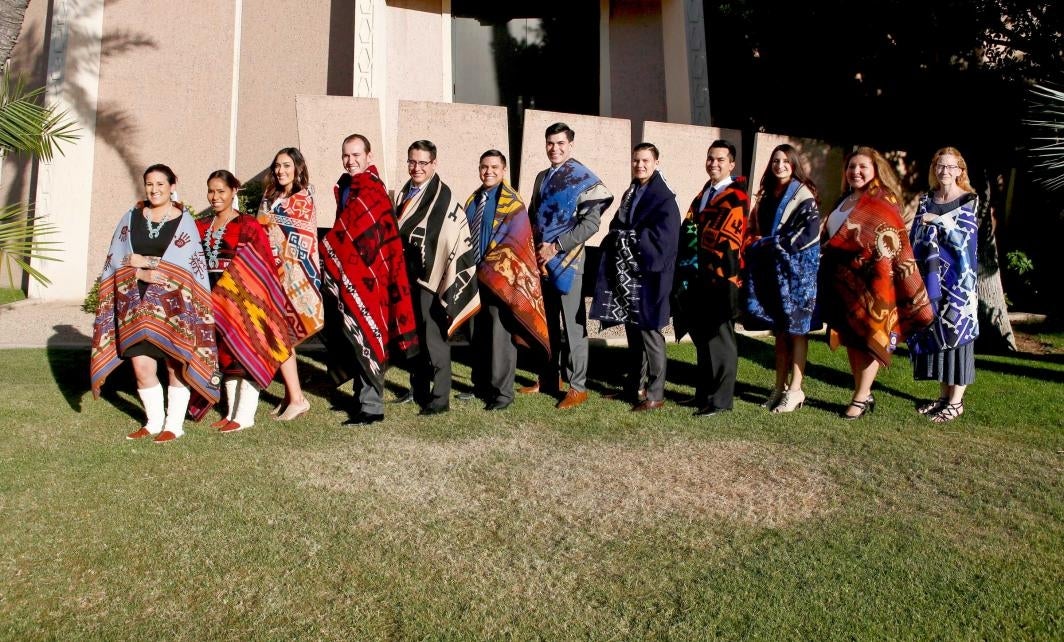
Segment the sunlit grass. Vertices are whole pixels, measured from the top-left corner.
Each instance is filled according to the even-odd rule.
[[[691,345],[670,346],[669,404],[655,413],[630,413],[624,403],[598,398],[564,413],[546,395],[520,396],[508,411],[488,413],[476,402],[452,401],[452,412],[426,419],[411,405],[388,405],[386,422],[367,428],[340,427],[346,413],[329,407],[350,402],[350,387],[333,396],[318,354],[300,363],[314,407],[304,420],[285,425],[266,417],[265,408],[282,391],[277,383],[265,394],[256,427],[227,437],[190,423],[187,436],[167,447],[126,441],[124,435],[139,425],[140,409],[124,368],[103,401],[90,400],[85,351],[6,350],[0,405],[0,638],[268,639],[1060,639],[1064,625],[1064,484],[1061,476],[1063,363],[1059,356],[981,357],[962,419],[937,427],[913,412],[915,402],[935,395],[934,384],[914,382],[903,356],[878,379],[876,413],[857,423],[837,418],[850,393],[844,355],[812,342],[806,408],[789,416],[773,416],[758,407],[770,383],[771,347],[766,341],[742,338],[739,398],[734,413],[702,420],[675,402],[690,393]],[[600,391],[623,363],[620,349],[592,349],[592,391]],[[468,385],[468,368],[455,365],[456,388]],[[405,372],[391,371],[392,390],[406,384]]]

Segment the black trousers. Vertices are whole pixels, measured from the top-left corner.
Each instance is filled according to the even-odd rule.
[[[721,409],[732,409],[737,373],[738,352],[734,321],[730,319],[711,321],[700,321],[690,330],[695,347],[697,359],[695,397],[699,406],[711,405]]]
[[[411,386],[415,401],[425,408],[442,409],[449,408],[449,401],[451,386],[451,352],[446,333],[448,325],[445,311],[434,294],[419,285],[415,284],[411,287],[417,292],[414,307],[420,350],[411,368]]]

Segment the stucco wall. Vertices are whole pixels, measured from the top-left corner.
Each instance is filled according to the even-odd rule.
[[[492,148],[500,150],[509,158],[506,109],[502,107],[449,103],[401,101],[399,105],[399,131],[395,146],[396,158],[390,190],[398,190],[410,178],[405,164],[407,147],[416,140],[425,139],[432,141],[437,147],[437,173],[451,188],[457,200],[462,202],[481,185],[478,175],[479,157],[485,151]]]
[[[243,0],[240,54],[236,174],[244,181],[269,167],[276,152],[281,148],[297,145],[295,96],[299,94],[322,95],[329,93],[330,69],[344,66],[349,72],[353,67],[354,48],[343,51],[329,39],[350,41],[350,33],[344,37],[331,30],[333,15],[330,0]],[[322,181],[331,182],[334,168],[316,167],[307,163],[311,182],[317,188]],[[228,66],[232,50],[219,46],[217,51],[226,58],[218,67]],[[353,29],[353,19],[340,14],[336,18],[351,20],[349,29]],[[343,92],[351,95],[350,84]]]
[[[389,141],[396,141],[399,134],[399,101],[416,101],[449,102],[451,98],[451,78],[450,19],[442,20],[443,4],[442,0],[388,0],[387,5],[385,45],[386,69],[384,87],[378,89],[378,95],[385,96],[384,117],[384,136]],[[401,157],[404,161],[408,142],[389,151],[393,167]],[[402,174],[392,174],[392,181],[406,181],[405,165]]]
[[[609,20],[611,116],[635,121],[650,120],[667,120],[664,51],[661,6],[660,0],[613,0],[610,4],[610,16]]]
[[[342,142],[349,134],[358,133],[369,139],[375,165],[388,185],[387,165],[382,163],[383,153],[379,106],[377,99],[327,96],[301,96],[296,97],[298,143],[309,167],[317,167],[317,180],[316,212],[319,227],[331,227],[335,217],[333,186],[335,182],[344,172],[342,161]]]
[[[614,202],[603,216],[599,232],[589,240],[588,244],[597,247],[608,229],[608,225],[619,205],[620,197],[631,181],[630,158],[631,123],[627,120],[547,111],[526,110],[522,140],[522,157],[520,187],[519,191],[527,203],[530,198],[536,175],[550,165],[545,154],[544,133],[547,127],[556,122],[566,122],[575,132],[573,157],[591,169],[615,196]]]
[[[118,217],[143,195],[142,172],[148,164],[167,163],[177,173],[179,196],[198,209],[206,206],[205,183],[209,171],[227,166],[228,158],[234,14],[233,4],[201,0],[194,2],[153,4],[150,22],[145,20],[144,6],[134,2],[107,2],[104,17],[93,183],[91,231],[89,241],[89,280],[94,279],[101,265]]]
[[[827,213],[840,195],[845,150],[841,147],[831,145],[821,140],[791,137],[784,135],[765,133],[757,133],[755,137],[750,175],[751,183],[751,208],[756,204],[755,194],[770,159],[772,150],[778,145],[788,143],[795,147],[806,162],[805,168],[818,188],[818,200],[822,213]]]
[[[642,132],[642,140],[653,143],[658,147],[661,155],[659,169],[676,195],[681,215],[686,212],[692,200],[704,185],[708,178],[705,168],[707,149],[714,140],[724,138],[736,146],[737,156],[735,173],[742,173],[742,134],[737,130],[656,122],[644,122]]]

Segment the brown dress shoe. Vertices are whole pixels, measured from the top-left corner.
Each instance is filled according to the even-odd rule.
[[[518,394],[534,394],[540,392],[540,386],[538,380],[532,384],[527,386],[523,386],[517,389]]]
[[[577,391],[573,389],[570,389],[562,400],[557,403],[556,408],[561,409],[567,409],[575,407],[587,401],[588,397],[588,393],[585,391]]]
[[[146,427],[142,427],[136,431],[129,434],[125,437],[129,440],[134,440],[143,438],[153,435]]]
[[[665,403],[664,400],[652,400],[646,399],[630,408],[632,412],[641,412],[655,410],[663,407]]]

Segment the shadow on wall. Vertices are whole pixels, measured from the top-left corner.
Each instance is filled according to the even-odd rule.
[[[104,59],[133,54],[147,48],[158,48],[158,43],[154,38],[144,33],[120,30],[104,33],[101,42],[100,63],[92,64],[88,58],[89,52],[84,44],[92,41],[92,36],[78,29],[79,22],[72,16],[65,21],[68,26],[66,61],[66,95],[77,119],[81,123],[96,122],[96,140],[104,142],[118,154],[129,173],[134,189],[139,190],[141,185],[140,162],[131,151],[139,133],[139,126],[134,116],[115,102],[100,102],[93,111],[90,91],[75,80],[85,74],[92,78],[99,73],[99,66]],[[46,30],[44,34],[34,25],[21,34],[20,38],[47,43],[51,42],[54,3],[49,8]],[[74,13],[86,10],[78,3],[69,3]],[[36,173],[34,169],[30,190],[35,190]],[[122,0],[109,0],[108,4],[114,4]]]

